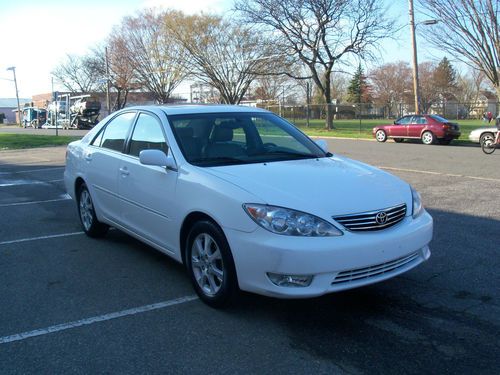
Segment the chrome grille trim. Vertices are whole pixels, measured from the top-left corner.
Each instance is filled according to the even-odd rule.
[[[366,212],[357,214],[335,216],[331,217],[337,222],[345,227],[348,231],[371,231],[384,229],[392,226],[398,223],[405,217],[407,209],[405,203],[400,205],[375,211]],[[376,215],[383,212],[387,215],[387,221],[380,225],[376,220]]]
[[[350,270],[339,272],[332,282],[331,285],[355,281],[363,279],[372,278],[395,271],[401,268],[410,263],[419,257],[419,252],[415,252],[407,256],[391,261],[368,267]]]

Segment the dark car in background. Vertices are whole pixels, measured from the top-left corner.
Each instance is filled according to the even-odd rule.
[[[392,138],[396,142],[401,142],[405,139],[421,139],[424,144],[428,145],[436,143],[447,145],[454,139],[458,139],[461,135],[459,125],[437,115],[408,115],[400,118],[392,124],[373,127],[373,134],[376,140],[380,142],[385,142],[388,138]]]

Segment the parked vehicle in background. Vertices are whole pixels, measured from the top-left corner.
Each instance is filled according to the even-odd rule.
[[[362,163],[328,152],[326,142],[315,142],[277,115],[261,109],[235,106],[192,106],[173,106],[132,107],[113,113],[98,124],[82,139],[68,145],[64,177],[66,189],[75,202],[83,230],[91,237],[103,236],[113,226],[143,241],[185,265],[195,290],[203,301],[213,306],[221,306],[228,302],[239,289],[270,296],[285,298],[306,298],[380,282],[410,270],[430,257],[429,243],[432,239],[433,221],[422,205],[420,196],[409,184],[394,176]]]
[[[407,115],[396,120],[393,124],[377,126],[373,128],[373,134],[376,140],[380,142],[385,142],[388,138],[392,138],[396,142],[401,142],[405,139],[421,139],[424,144],[429,145],[437,142],[444,145],[450,144],[453,139],[457,139],[461,136],[459,125],[437,115]]]
[[[476,143],[480,143],[481,146],[487,140],[491,140],[493,141],[498,130],[496,126],[491,126],[489,127],[482,127],[474,130],[470,132],[469,136],[469,140]]]
[[[67,110],[67,106],[66,101],[54,101],[49,104],[47,108],[48,111],[54,113],[56,112],[65,114]]]
[[[47,118],[47,112],[45,109],[36,107],[24,107],[22,110],[22,117],[23,127],[26,128],[28,127],[39,128],[46,122]]]
[[[90,96],[83,96],[75,100],[73,105],[70,106],[70,110],[72,118],[71,124],[75,126],[79,129],[90,129],[98,123],[98,118],[100,113],[101,107],[101,103],[97,98]]]

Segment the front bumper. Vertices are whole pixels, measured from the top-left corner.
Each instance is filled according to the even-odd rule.
[[[425,212],[416,219],[408,217],[395,226],[382,231],[366,233],[354,233],[346,231],[343,236],[323,238],[299,237],[291,237],[273,234],[259,227],[253,233],[245,233],[225,228],[225,232],[233,254],[239,285],[242,290],[270,296],[286,298],[307,298],[362,286],[385,280],[410,270],[430,257],[429,243],[432,239],[433,221],[429,213]],[[267,276],[268,272],[277,274],[298,275],[314,275],[310,285],[306,287],[284,287],[273,284]]]

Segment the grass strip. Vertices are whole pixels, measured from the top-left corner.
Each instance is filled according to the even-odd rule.
[[[46,147],[59,146],[66,145],[71,142],[82,138],[79,136],[66,136],[44,135],[20,134],[0,134],[0,150],[10,150],[31,148]]]

